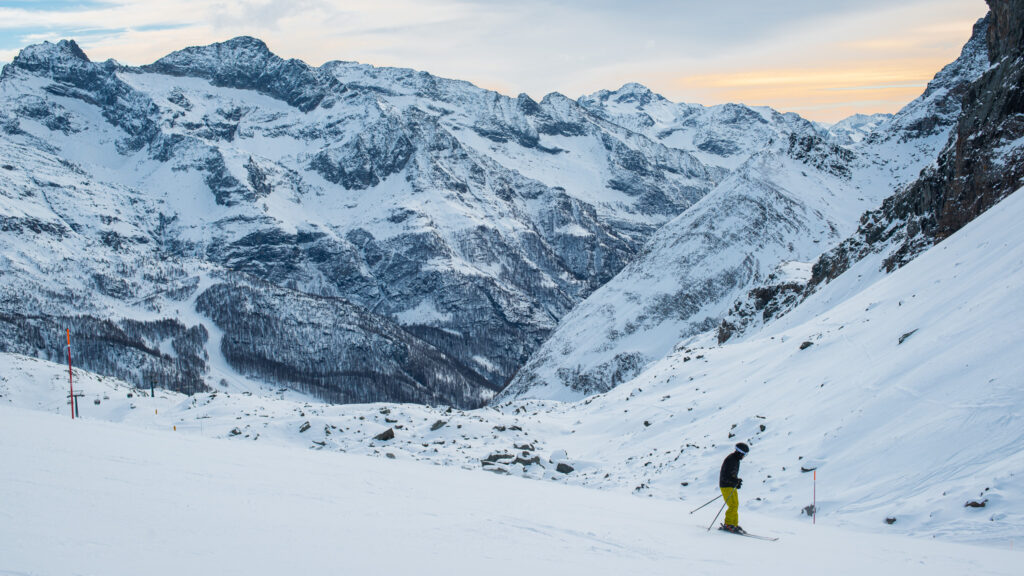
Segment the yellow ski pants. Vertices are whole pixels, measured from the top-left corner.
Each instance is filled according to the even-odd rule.
[[[739,505],[738,492],[736,488],[728,487],[721,487],[720,489],[727,507],[724,523],[726,524],[735,526],[738,525],[738,509]]]

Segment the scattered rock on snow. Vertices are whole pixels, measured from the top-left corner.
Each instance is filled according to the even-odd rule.
[[[813,343],[809,341],[804,341],[800,346],[800,350],[803,350],[813,345]]]
[[[394,428],[390,428],[385,431],[381,433],[374,437],[375,440],[382,441],[388,441],[395,438]]]
[[[985,499],[980,501],[972,500],[966,502],[964,506],[974,508],[982,508],[986,507],[987,499]]]
[[[556,471],[563,474],[568,474],[574,471],[573,467],[563,462],[559,462],[556,467]]]
[[[521,455],[516,457],[515,462],[516,464],[520,464],[524,466],[536,465],[540,464],[541,460],[540,456],[536,456],[530,457],[528,452],[523,452]]]
[[[431,426],[430,431],[434,431],[438,430],[443,427],[447,424],[447,421],[442,420],[438,420]]]
[[[898,344],[901,344],[908,338],[918,331],[918,329],[915,329],[911,331],[906,333],[899,337]]]
[[[311,425],[309,421],[306,421],[300,428],[298,432],[303,433],[310,429]]]
[[[499,474],[507,475],[509,473],[508,469],[503,466],[492,464],[494,463],[489,463],[483,466],[483,470]]]
[[[890,525],[894,524],[896,522],[896,518],[894,517],[887,517],[885,520],[886,523]]]
[[[514,459],[514,455],[502,452],[495,452],[480,461],[485,464],[483,465],[496,463],[503,460],[510,460]]]

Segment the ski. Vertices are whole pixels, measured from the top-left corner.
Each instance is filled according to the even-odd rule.
[[[775,541],[779,540],[779,537],[773,537],[758,535],[747,533],[738,534],[738,535],[751,538],[768,541]]]
[[[732,532],[721,527],[719,527],[719,530],[728,533],[751,538],[768,541],[775,541],[779,540],[779,537],[772,537],[753,534],[746,532]]]

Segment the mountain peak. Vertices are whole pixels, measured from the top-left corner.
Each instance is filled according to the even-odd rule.
[[[71,85],[88,92],[94,92],[111,88],[110,82],[118,65],[112,60],[98,63],[91,60],[74,40],[66,39],[56,43],[46,42],[29,46],[21,50],[9,65],[5,66],[1,77],[5,79],[20,71],[61,83]]]
[[[46,42],[29,46],[21,50],[11,63],[16,67],[34,72],[46,68],[52,68],[55,63],[65,63],[65,65],[73,65],[91,62],[85,53],[74,40],[64,39],[56,43]]]
[[[249,36],[240,36],[225,41],[202,46],[192,46],[168,54],[145,68],[159,68],[161,72],[179,75],[199,75],[207,77],[228,68],[265,66],[282,60],[271,52],[262,40]],[[178,70],[183,74],[175,74]]]
[[[644,94],[654,94],[649,88],[642,84],[635,82],[629,82],[624,84],[617,90],[614,92],[621,94],[629,93]]]
[[[271,53],[265,42],[260,39],[251,36],[241,35],[213,45],[218,45],[230,47],[245,48],[250,48]]]
[[[641,84],[635,82],[631,82],[625,84],[611,94],[615,101],[622,103],[632,102],[642,106],[655,101],[662,101],[666,100],[664,97],[652,91],[647,87]]]
[[[623,85],[615,91],[601,90],[590,95],[581,97],[580,102],[600,102],[633,103],[640,107],[655,101],[668,101],[664,97],[652,91],[647,87],[639,83],[634,82],[630,82]]]
[[[172,53],[147,66],[142,67],[144,71],[175,76],[183,76],[203,78],[218,86],[257,91],[286,102],[304,111],[309,111],[320,103],[334,85],[331,81],[324,82],[314,69],[299,60],[284,60],[272,52],[262,40],[249,36],[239,36],[223,42],[202,46],[189,47]]]

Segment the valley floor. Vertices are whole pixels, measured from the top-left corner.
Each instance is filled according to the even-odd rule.
[[[1018,552],[896,536],[872,535],[743,512],[743,522],[750,530],[781,536],[780,542],[764,542],[705,530],[714,506],[690,516],[688,503],[639,498],[623,494],[403,461],[253,443],[233,443],[170,430],[147,430],[123,424],[77,419],[0,405],[0,574],[283,574],[287,573],[398,574],[760,574],[929,574],[1018,574],[1021,558]]]

